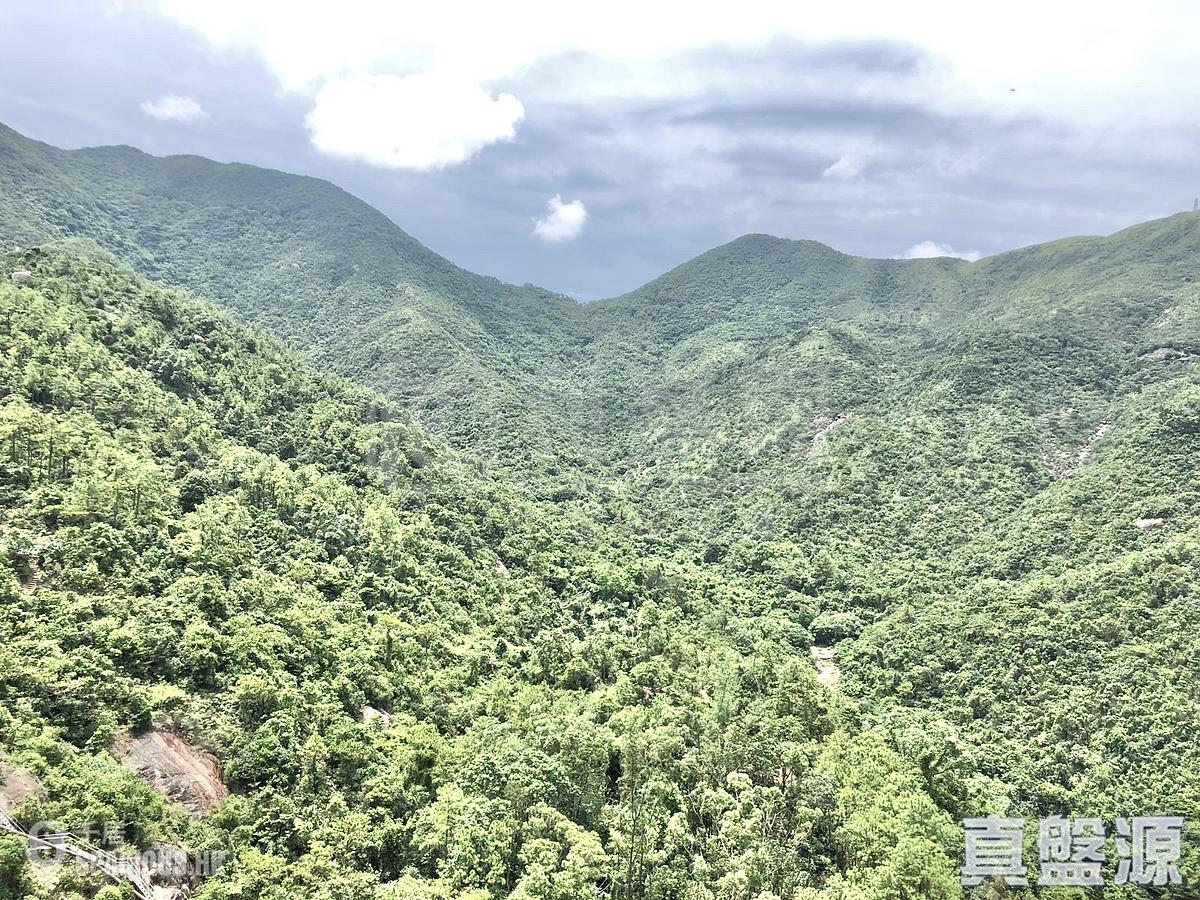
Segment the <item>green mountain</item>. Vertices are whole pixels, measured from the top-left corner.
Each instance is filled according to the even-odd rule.
[[[519,288],[461,270],[421,245],[372,208],[327,182],[243,165],[222,165],[196,157],[155,158],[127,146],[64,151],[28,140],[0,124],[0,236],[23,246],[67,237],[90,240],[150,277],[193,290],[302,347],[317,363],[368,383],[420,409],[425,417],[485,458],[506,458],[520,452],[512,443],[516,422],[541,421],[546,372],[553,370],[566,343],[559,313],[575,311],[572,299],[534,288]],[[526,356],[537,359],[545,371],[532,370]]]
[[[379,395],[308,368],[280,344],[181,292],[157,287],[112,264],[36,249],[0,256],[5,271],[29,272],[25,281],[0,285],[0,624],[0,771],[39,780],[39,790],[3,794],[17,822],[121,823],[118,852],[163,845],[224,851],[229,865],[201,888],[203,898],[477,898],[676,897],[699,885],[742,885],[762,896],[839,897],[901,885],[928,896],[955,897],[953,824],[925,792],[917,771],[819,684],[791,622],[762,585],[634,546],[622,532],[530,503],[511,488],[483,478]],[[127,733],[180,734],[219,758],[232,795],[200,820],[159,796],[111,755]],[[0,891],[32,896],[22,840],[0,835]],[[67,873],[46,896],[112,896],[99,877]]]
[[[655,680],[687,660],[734,652],[747,672],[775,654],[806,671],[809,644],[836,645],[841,691],[801,705],[843,711],[802,755],[826,775],[841,733],[899,755],[913,771],[863,764],[865,771],[934,802],[944,815],[1200,814],[1200,710],[1195,690],[1200,644],[1190,628],[1198,598],[1197,477],[1200,460],[1200,215],[1179,215],[1104,237],[1069,239],[981,260],[867,260],[817,244],[750,235],[702,255],[626,296],[589,304],[472,275],[436,256],[369,207],[324,182],[192,158],[156,159],[125,147],[63,152],[0,129],[0,237],[88,256],[110,254],[147,276],[194,290],[296,346],[314,364],[380,391],[434,464],[414,471],[433,485],[455,484],[449,504],[459,516],[482,494],[525,530],[499,550],[489,525],[464,525],[508,567],[530,535],[557,534],[556,553],[588,562],[554,563],[524,595],[536,623],[504,641],[529,652],[558,690],[578,689],[564,673],[590,665],[593,694],[628,677],[649,699],[644,660],[627,655],[598,668],[586,647],[595,596],[612,603],[604,627],[623,635],[645,620],[644,592],[669,593],[675,617],[651,614],[664,636]],[[954,877],[920,885],[874,869],[904,838],[883,821],[833,824],[832,848],[774,881],[747,862],[773,854],[759,841],[719,872],[690,836],[688,867],[672,868],[667,826],[638,855],[612,823],[563,812],[631,870],[595,877],[602,896],[621,897],[879,897],[957,895]],[[672,798],[653,814],[695,836],[720,816],[686,798],[690,776],[675,768],[656,783]],[[442,695],[464,718],[450,725],[414,705],[413,719],[445,736],[496,713],[459,682]],[[516,871],[493,883],[477,871],[446,883],[441,859],[405,860],[417,877],[501,897],[517,891]],[[725,712],[717,691],[689,682],[724,727],[773,733],[782,698],[760,716]],[[770,790],[781,756],[752,765],[702,766],[711,787],[744,772],[755,789]],[[791,860],[822,846],[823,824],[788,846]],[[906,847],[937,845],[952,860],[961,852],[939,830]],[[675,655],[666,636],[685,626],[688,647],[722,647]],[[788,803],[811,807],[821,792],[808,781]],[[653,740],[669,743],[683,719],[663,718]],[[492,772],[471,787],[482,798],[505,780]],[[449,578],[450,556],[435,551],[428,570]],[[394,880],[373,856],[358,867]],[[252,388],[250,404],[271,403],[269,388]],[[1192,827],[1184,871],[1197,872]],[[288,467],[298,464],[285,447],[268,447]],[[902,870],[944,873],[941,861]],[[616,728],[596,706],[584,717]],[[847,839],[871,850],[847,858]]]

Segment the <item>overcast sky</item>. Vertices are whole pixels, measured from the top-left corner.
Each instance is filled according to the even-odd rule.
[[[325,177],[371,203],[424,243],[468,269],[592,299],[629,290],[701,251],[751,231],[819,240],[846,252],[879,257],[952,253],[969,257],[1077,233],[1103,233],[1189,207],[1200,192],[1200,54],[1196,46],[1200,15],[1183,4],[938,4],[771,3],[529,2],[475,4],[350,0],[329,4],[244,0],[145,0],[40,3],[0,0],[6,50],[0,56],[0,120],[32,137],[65,147],[125,143],[156,154],[193,153]]]

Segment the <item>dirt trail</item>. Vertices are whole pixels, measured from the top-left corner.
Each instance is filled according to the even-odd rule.
[[[842,673],[835,661],[835,648],[829,647],[811,646],[810,654],[817,671],[817,677],[820,682],[831,690],[837,690],[840,684]]]
[[[28,574],[22,582],[22,587],[26,594],[33,594],[41,584],[44,574],[39,561],[32,557],[27,560]]]
[[[1113,427],[1113,423],[1108,421],[1102,421],[1088,440],[1079,450],[1073,464],[1067,467],[1062,473],[1062,477],[1068,477],[1078,472],[1083,466],[1091,455],[1096,444]]]

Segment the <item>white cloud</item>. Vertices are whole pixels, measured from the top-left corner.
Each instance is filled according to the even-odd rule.
[[[861,175],[865,167],[865,160],[858,156],[852,155],[843,155],[822,171],[822,178],[841,181],[852,181]]]
[[[941,244],[928,240],[918,243],[909,248],[900,258],[909,259],[924,259],[946,257],[951,257],[971,261],[979,260],[983,255],[978,252],[958,252],[951,246],[947,244]]]
[[[735,5],[627,0],[580,6],[541,0],[512,0],[504,4],[460,3],[414,4],[383,0],[342,0],[335,5],[274,0],[155,0],[161,12],[219,46],[258,54],[286,89],[314,93],[323,82],[357,72],[411,74],[439,67],[480,85],[519,74],[533,64],[575,52],[636,64],[657,61],[660,78],[636,78],[634,98],[645,92],[702,95],[712,79],[679,74],[672,61],[679,53],[706,47],[756,47],[787,39],[814,44],[888,41],[924,52],[924,61],[909,77],[862,85],[864,98],[898,97],[938,111],[1015,118],[1038,114],[1069,122],[1116,123],[1188,120],[1200,98],[1200,80],[1192,77],[1199,12],[1183,0],[1152,0],[1131,13],[1128,3],[1096,0],[1081,17],[1075,5],[1012,0],[982,28],[952,0],[934,0],[916,7],[883,0],[851,4],[782,4],[775,0],[743,0]],[[603,82],[591,80],[565,86],[577,99],[611,89]]]
[[[160,121],[191,122],[207,117],[207,113],[197,101],[190,97],[175,95],[166,95],[154,101],[144,101],[141,105],[142,112],[150,117]]]
[[[1115,0],[1096,0],[1081,17],[1074,5],[1012,0],[982,28],[952,0],[934,0],[918,5],[870,0],[855,4],[784,4],[774,0],[743,0],[736,4],[612,0],[605,4],[565,4],[544,0],[419,4],[380,0],[340,0],[336,5],[283,0],[144,0],[166,17],[223,50],[259,58],[283,89],[314,99],[309,119],[314,145],[326,152],[393,167],[434,168],[462,163],[491,142],[510,139],[527,103],[530,109],[629,104],[643,99],[678,104],[741,96],[768,97],[786,84],[785,99],[810,98],[827,104],[868,103],[1009,123],[1040,117],[1062,130],[1083,129],[1082,139],[1110,144],[1121,134],[1139,147],[1156,146],[1137,130],[1143,124],[1178,133],[1200,104],[1200,79],[1195,78],[1194,34],[1200,25],[1200,9],[1179,0],[1150,0],[1135,12]],[[709,66],[699,49],[761,53],[789,42],[813,48],[857,45],[911,52],[911,67],[838,71],[815,65],[782,80],[753,66]],[[824,181],[852,182],[887,152],[858,154],[830,147]],[[946,162],[950,179],[973,175],[970,160]],[[695,175],[690,165],[676,171],[685,183]],[[500,81],[512,94],[495,95]]]
[[[524,107],[512,94],[503,93],[495,97],[472,82],[437,72],[403,77],[372,75],[355,75],[330,81],[319,90],[307,120],[313,144],[323,152],[337,156],[360,159],[380,166],[421,170],[441,168],[466,161],[490,143],[513,139],[516,125],[524,116]]]
[[[557,193],[547,201],[548,214],[536,221],[533,230],[537,236],[548,242],[563,242],[573,240],[581,234],[588,217],[586,207],[582,201],[576,199],[565,204]]]

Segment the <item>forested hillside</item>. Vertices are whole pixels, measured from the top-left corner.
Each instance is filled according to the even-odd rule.
[[[521,456],[517,436],[527,423],[537,422],[539,433],[555,433],[558,426],[546,407],[548,382],[570,384],[561,364],[574,300],[535,288],[520,288],[464,271],[421,245],[369,206],[328,183],[245,165],[223,165],[197,157],[155,158],[128,146],[67,152],[25,139],[0,123],[0,238],[26,245],[64,237],[86,237],[149,276],[196,291],[300,346],[316,361],[421,409],[426,419],[492,462]]]
[[[33,758],[105,747],[113,730],[163,715],[228,758],[236,794],[206,821],[239,854],[232,879],[291,860],[414,896],[677,898],[955,896],[963,815],[1200,814],[1198,491],[1200,443],[1200,215],[1178,215],[1106,237],[1070,239],[981,260],[866,260],[814,243],[751,235],[710,251],[626,296],[590,304],[469,274],[436,256],[368,206],[323,182],[194,158],[156,159],[126,147],[64,152],[0,129],[0,238],[47,247],[7,258],[36,277],[3,290],[10,308],[5,415],[61,429],[26,451],[10,439],[8,552],[19,579],[43,559],[37,592],[10,587],[10,615],[38,649],[89,628],[111,719],[36,741],[64,695],[27,650],[14,693],[35,723],[1,740]],[[193,616],[207,628],[185,646],[211,649],[210,678],[198,682],[174,644],[161,643],[163,662],[128,670],[122,621],[169,614],[182,642]],[[53,461],[67,447],[111,447],[121,470],[156,478],[156,493]],[[192,300],[130,278],[107,254],[158,280],[190,288],[295,345],[308,362]],[[156,399],[118,405],[71,353],[80,340],[103,358],[112,380]],[[842,687],[832,695],[815,683],[807,652],[814,642],[836,654]],[[115,530],[77,560],[62,528]],[[26,608],[50,591],[66,592],[69,623]],[[362,705],[391,710],[396,727],[384,734],[356,723]],[[92,324],[56,330],[25,321],[27,306]],[[221,569],[197,558],[233,522]],[[310,362],[380,391],[381,397],[304,367]],[[273,701],[242,701],[248,677]],[[95,556],[111,545],[125,563],[104,568]],[[1198,878],[1192,831],[1184,873]],[[325,780],[293,781],[324,764]]]
[[[152,286],[108,264],[35,250],[2,257],[5,271],[30,270],[28,281],[0,286],[0,462],[3,644],[0,648],[0,747],[6,760],[32,772],[44,786],[13,811],[22,821],[124,821],[134,842],[225,849],[231,858],[224,874],[205,883],[203,897],[524,897],[767,897],[872,895],[893,885],[929,896],[956,896],[954,827],[925,792],[917,772],[817,683],[783,583],[724,576],[678,555],[646,549],[618,531],[529,503],[502,484],[482,480],[383,398],[307,368],[278,344],[180,293]],[[200,822],[161,800],[106,752],[122,733],[173,728],[218,755],[234,795]],[[7,890],[30,891],[17,839],[0,839]],[[60,882],[57,890],[92,894],[101,881]],[[363,721],[367,706],[389,713],[390,722]]]

